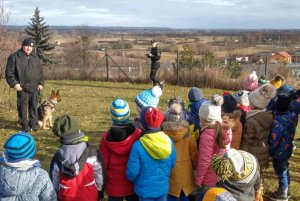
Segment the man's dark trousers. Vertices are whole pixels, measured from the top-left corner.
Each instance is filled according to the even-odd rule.
[[[17,92],[17,108],[18,112],[19,122],[21,124],[23,132],[24,130],[29,131],[30,128],[35,128],[37,127],[38,115],[37,106],[38,108],[38,92],[37,90],[27,91],[22,91],[24,90]],[[29,122],[28,120],[27,113],[27,109],[29,112]]]
[[[159,84],[159,80],[157,80],[156,75],[157,72],[160,66],[160,64],[157,60],[156,62],[152,62],[151,65],[150,78],[152,81],[154,85]]]

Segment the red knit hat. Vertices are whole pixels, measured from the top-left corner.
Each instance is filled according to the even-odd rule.
[[[159,131],[160,129],[161,123],[162,123],[164,119],[164,115],[163,114],[159,109],[152,107],[147,107],[143,109],[140,116],[140,120],[142,125],[145,130],[152,130]]]

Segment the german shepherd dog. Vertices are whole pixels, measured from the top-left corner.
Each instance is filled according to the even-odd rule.
[[[51,95],[49,99],[42,102],[38,108],[38,117],[39,115],[38,125],[44,130],[48,129],[53,127],[52,116],[52,114],[54,110],[57,103],[61,101],[61,98],[58,89],[56,93],[55,92],[53,89]]]

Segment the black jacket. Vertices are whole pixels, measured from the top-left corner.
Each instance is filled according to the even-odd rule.
[[[6,67],[5,76],[6,80],[10,87],[14,87],[16,84],[20,84],[24,91],[25,90],[37,90],[38,85],[44,85],[44,77],[40,59],[37,55],[32,53],[28,56],[26,55],[22,49],[19,49],[18,51],[10,55],[8,59]]]
[[[151,57],[151,62],[154,62],[152,63],[159,61],[160,59],[160,57],[161,53],[159,52],[157,47],[152,47],[150,51],[150,52],[152,56],[149,56],[150,59]]]

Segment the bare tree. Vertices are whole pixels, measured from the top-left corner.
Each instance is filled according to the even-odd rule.
[[[4,1],[2,0],[0,0],[0,83],[4,76],[5,66],[6,63],[5,62],[7,58],[7,54],[8,54],[6,50],[8,49],[8,42],[7,37],[8,33],[7,26],[9,21],[10,11],[9,9],[4,6]]]

